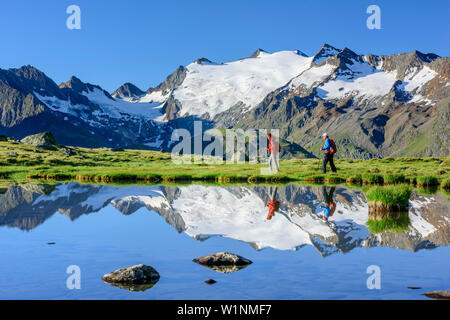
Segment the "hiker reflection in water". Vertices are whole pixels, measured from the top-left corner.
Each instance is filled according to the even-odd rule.
[[[335,187],[331,187],[329,194],[327,191],[327,187],[323,185],[322,190],[324,201],[324,202],[319,205],[319,208],[323,210],[323,215],[324,213],[323,220],[327,221],[329,217],[333,216],[334,213],[336,209],[336,204],[333,199],[333,195],[335,191]]]
[[[277,210],[278,211],[280,208],[280,202],[276,199],[277,193],[277,188],[279,187],[271,186],[269,188],[270,201],[264,205],[269,207],[269,212],[267,216],[267,220],[271,220]]]

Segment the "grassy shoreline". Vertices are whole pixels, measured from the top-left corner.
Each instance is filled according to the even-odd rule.
[[[337,173],[321,174],[321,160],[317,159],[280,160],[280,172],[275,175],[263,175],[260,170],[267,167],[266,163],[254,164],[249,163],[221,164],[194,163],[177,165],[173,162],[170,153],[141,150],[127,150],[115,152],[105,148],[93,149],[70,147],[74,154],[68,155],[61,152],[61,148],[55,151],[40,149],[27,144],[7,142],[0,142],[0,183],[9,182],[23,182],[37,180],[68,181],[88,181],[109,183],[127,181],[135,181],[152,183],[193,182],[238,183],[282,183],[295,182],[336,184],[343,183],[361,185],[376,185],[409,184],[421,187],[440,186],[444,189],[450,189],[450,158],[391,158],[366,160],[336,159]]]

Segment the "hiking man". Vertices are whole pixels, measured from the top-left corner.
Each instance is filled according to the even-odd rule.
[[[271,199],[268,203],[264,203],[266,204],[264,205],[269,207],[269,212],[266,219],[269,220],[271,220],[277,210],[278,211],[280,208],[280,202],[276,199],[277,191],[277,187],[274,186],[270,186],[269,189],[270,200]]]
[[[329,217],[333,216],[337,206],[334,200],[333,201],[333,196],[335,189],[335,187],[331,187],[329,194],[327,191],[327,187],[323,185],[322,190],[323,195],[324,199],[324,202],[319,205],[319,209],[323,209],[323,213],[324,215],[322,220],[327,221]]]
[[[267,133],[267,135],[269,142],[269,146],[267,149],[269,156],[269,167],[270,171],[274,171],[277,172],[279,171],[278,160],[279,155],[278,157],[279,152],[281,152],[281,147],[279,143],[275,143],[272,139],[272,137],[271,133]]]
[[[325,140],[324,147],[320,149],[325,152],[323,160],[322,168],[324,175],[326,172],[326,166],[329,161],[330,165],[332,172],[337,172],[336,168],[334,164],[333,155],[337,152],[337,148],[333,140],[329,138],[327,133],[323,133],[322,138]]]

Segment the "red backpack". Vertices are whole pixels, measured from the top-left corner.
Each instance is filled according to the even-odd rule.
[[[332,154],[336,154],[337,152],[337,147],[335,143],[332,139],[328,139],[330,140],[331,148],[331,152]]]

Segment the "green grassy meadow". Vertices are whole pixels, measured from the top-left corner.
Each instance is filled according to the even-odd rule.
[[[198,181],[216,183],[232,183],[237,182],[268,183],[296,182],[337,184],[342,183],[372,185],[412,184],[421,187],[440,186],[445,189],[450,188],[450,158],[392,158],[365,160],[339,159],[335,161],[338,169],[337,173],[321,174],[321,159],[304,159],[280,160],[280,172],[274,175],[263,175],[260,170],[267,167],[266,163],[258,163],[209,164],[205,161],[198,163],[176,164],[172,161],[171,154],[154,151],[136,150],[112,151],[106,148],[94,149],[67,147],[74,151],[74,155],[62,154],[61,149],[52,151],[9,140],[0,143],[0,184],[9,182],[24,183],[34,180],[54,180],[58,181],[69,180],[105,182],[106,183],[128,181],[155,182]]]

